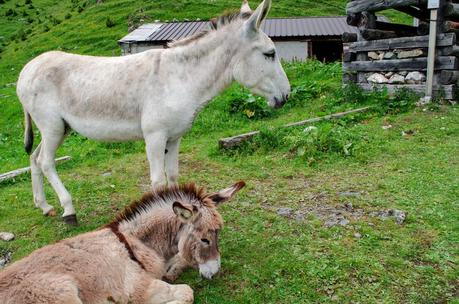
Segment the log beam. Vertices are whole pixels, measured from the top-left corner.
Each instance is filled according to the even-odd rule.
[[[389,39],[372,41],[359,41],[349,44],[349,51],[354,52],[379,51],[397,49],[424,48],[428,47],[428,41],[429,37],[427,35],[425,36],[405,37]],[[452,33],[448,33],[446,34],[441,34],[437,35],[437,46],[442,47],[451,46],[456,44],[456,35]]]
[[[412,6],[420,5],[424,7],[428,0],[358,0],[350,2],[346,5],[346,14],[355,14],[360,13],[366,11],[374,12],[392,8],[396,9],[396,8]]]
[[[291,123],[283,126],[288,127],[300,126],[317,122],[325,120],[329,120],[343,117],[344,116],[361,112],[364,112],[372,108],[369,106],[352,110],[314,118],[308,119],[302,121]],[[227,138],[223,138],[219,140],[219,147],[225,149],[232,148],[260,133],[260,131],[254,131],[247,133]]]
[[[345,61],[343,64],[343,71],[362,71],[369,72],[373,71],[377,72],[382,71],[386,72],[393,71],[418,71],[427,69],[427,57],[421,58],[400,59],[392,60],[366,61],[357,61],[346,63]],[[459,62],[457,58],[452,56],[442,56],[436,58],[435,65],[435,70],[453,70],[459,68]]]
[[[27,167],[23,168],[11,171],[6,173],[0,174],[0,183],[4,181],[12,179],[22,174],[26,173],[30,171],[30,167]],[[69,156],[65,156],[56,159],[55,162],[58,163],[70,160],[72,158]]]

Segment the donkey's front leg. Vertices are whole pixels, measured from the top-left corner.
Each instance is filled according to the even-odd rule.
[[[179,168],[178,158],[180,142],[181,138],[179,138],[175,140],[169,140],[167,143],[166,147],[165,164],[167,179],[169,185],[175,184],[178,182]]]
[[[154,279],[150,283],[147,288],[142,290],[143,294],[139,298],[140,301],[133,301],[135,302],[153,304],[190,304],[194,302],[193,290],[186,284],[172,285],[160,280]]]
[[[164,133],[156,133],[145,134],[146,152],[150,167],[150,176],[153,189],[159,186],[162,186],[166,184],[165,171],[165,152],[167,139]]]

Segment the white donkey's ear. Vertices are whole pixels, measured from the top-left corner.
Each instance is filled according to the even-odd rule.
[[[232,186],[219,191],[219,192],[209,195],[208,197],[217,205],[223,202],[225,202],[231,199],[234,195],[237,192],[245,186],[245,182],[244,181],[240,181]]]
[[[252,11],[249,5],[248,0],[243,0],[243,1],[240,11],[241,14],[247,13],[251,14],[252,12]]]
[[[257,32],[259,29],[263,20],[267,17],[269,11],[271,6],[271,0],[264,0],[257,8],[253,14],[251,16],[245,23],[246,31],[250,33]]]
[[[187,221],[191,219],[193,215],[193,209],[184,205],[181,203],[177,201],[173,203],[172,207],[175,214],[183,221]]]

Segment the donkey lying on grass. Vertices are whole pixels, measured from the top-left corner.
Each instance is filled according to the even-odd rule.
[[[33,142],[32,119],[40,131],[43,140],[30,156],[33,194],[35,205],[43,210],[43,214],[55,214],[53,207],[46,202],[43,181],[43,173],[57,194],[64,210],[63,217],[66,223],[73,224],[77,222],[71,197],[56,172],[54,158],[57,149],[70,129],[92,139],[106,141],[145,140],[147,156],[150,164],[150,175],[153,186],[176,183],[178,176],[178,155],[180,139],[189,128],[200,110],[215,96],[235,80],[257,94],[266,97],[270,106],[281,107],[286,101],[291,88],[276,54],[274,44],[259,28],[269,11],[271,0],[264,0],[253,14],[245,0],[240,12],[224,15],[213,21],[210,29],[194,37],[172,43],[168,49],[146,51],[142,53],[121,57],[97,57],[76,55],[59,52],[49,52],[39,56],[27,64],[21,72],[17,85],[17,94],[23,106],[25,115],[25,149],[30,153]]]
[[[172,186],[147,194],[139,201],[132,204],[111,223],[99,230],[83,234],[42,248],[0,272],[0,304],[63,303],[69,304],[78,303],[193,303],[193,291],[186,285],[169,285],[159,279],[163,278],[173,282],[185,267],[197,267],[202,276],[210,279],[220,269],[220,255],[218,247],[218,233],[222,226],[222,218],[216,209],[217,205],[232,198],[234,194],[244,186],[243,181],[214,194],[206,194],[204,190],[193,185]]]

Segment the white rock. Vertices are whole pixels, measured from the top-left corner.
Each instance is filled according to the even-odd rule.
[[[406,71],[401,71],[397,73],[400,75],[405,76],[409,73]]]
[[[405,83],[405,78],[402,76],[398,74],[395,74],[391,76],[388,82],[390,84],[401,84]]]
[[[384,76],[389,79],[393,74],[394,76],[394,72],[389,72],[384,75]]]
[[[368,53],[368,57],[371,59],[375,60],[379,60],[380,58],[379,54],[373,51],[369,52]]]
[[[424,52],[420,49],[413,49],[415,50],[403,51],[399,51],[397,55],[397,56],[399,59],[408,58],[418,57],[424,54]]]
[[[13,240],[15,236],[14,235],[13,233],[7,232],[0,232],[0,239],[5,241],[9,241]]]
[[[377,73],[373,73],[375,74],[370,75],[367,79],[368,82],[371,83],[381,84],[389,82],[388,81],[388,80],[384,75]]]
[[[406,77],[405,76],[406,83],[413,84],[419,84],[425,81],[426,78],[424,74],[416,71],[414,72],[412,72],[408,73]]]
[[[396,57],[396,55],[392,52],[386,52],[385,54],[384,52],[383,58],[386,59],[391,59]]]

